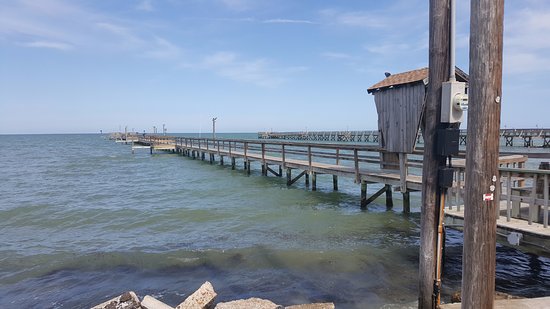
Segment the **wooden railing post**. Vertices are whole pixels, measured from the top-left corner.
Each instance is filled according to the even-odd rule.
[[[407,164],[407,154],[405,153],[399,153],[400,174],[401,191],[402,193],[406,193],[408,191],[407,186],[407,177],[408,173]]]
[[[506,175],[507,180],[506,183],[507,187],[506,191],[507,199],[506,197],[507,205],[506,213],[507,218],[507,222],[510,222],[511,220],[511,207],[512,181],[512,176],[511,172],[507,172],[507,177]]]
[[[544,206],[543,223],[545,228],[549,227],[548,226],[548,221],[549,201],[549,179],[548,174],[545,174],[544,177],[544,195],[543,193],[544,199]]]
[[[311,145],[308,145],[307,152],[308,157],[308,161],[309,171],[313,170],[312,169],[312,158],[311,149]]]
[[[286,161],[285,148],[285,144],[280,145],[282,146],[282,168],[285,169],[286,167]]]
[[[359,183],[361,179],[360,178],[359,165],[358,154],[358,150],[356,147],[354,150],[354,158],[355,176],[355,183]]]
[[[535,173],[533,177],[533,187],[531,193],[531,200],[529,205],[528,216],[528,224],[531,225],[533,220],[534,212],[536,205],[537,192],[536,191],[537,178],[538,174]]]

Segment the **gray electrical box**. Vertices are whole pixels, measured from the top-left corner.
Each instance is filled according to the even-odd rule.
[[[456,81],[449,81],[447,82],[443,82],[442,89],[441,122],[446,123],[455,123],[462,122],[463,118],[463,114],[466,109],[467,111],[468,102],[468,98],[466,92],[466,88],[465,83]]]

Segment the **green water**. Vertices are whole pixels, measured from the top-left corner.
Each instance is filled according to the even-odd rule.
[[[166,153],[149,154],[147,150],[131,153],[129,145],[116,144],[98,135],[0,135],[0,143],[13,146],[0,148],[0,173],[3,179],[0,191],[0,308],[85,308],[132,289],[142,296],[150,294],[174,306],[207,280],[213,283],[220,301],[250,297],[267,298],[283,305],[325,301],[335,302],[338,308],[416,307],[419,233],[419,193],[412,196],[413,213],[408,216],[402,214],[401,202],[396,193],[395,209],[387,211],[382,199],[363,212],[359,206],[359,187],[349,179],[340,179],[340,191],[332,192],[332,176],[318,176],[318,191],[312,192],[301,182],[288,188],[283,178],[261,176],[259,166],[253,166],[252,174],[248,177],[240,164],[238,170]],[[498,280],[520,284],[500,284],[501,289],[518,291],[524,295],[545,295],[549,289],[550,260],[499,246]],[[449,232],[450,260],[446,265],[450,279],[446,286],[446,295],[461,284],[455,279],[460,270],[460,232]],[[529,271],[535,259],[540,270],[535,275]],[[255,137],[255,135],[226,135],[230,137]],[[370,186],[369,194],[380,187]]]

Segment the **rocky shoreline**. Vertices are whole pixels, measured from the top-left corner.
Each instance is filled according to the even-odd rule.
[[[257,298],[242,299],[233,301],[216,303],[215,299],[217,295],[211,283],[207,281],[201,287],[188,297],[181,303],[175,307],[173,307],[158,300],[151,296],[147,295],[140,300],[136,293],[130,291],[93,307],[91,309],[335,309],[334,303],[317,303],[287,306],[278,305],[269,300]]]

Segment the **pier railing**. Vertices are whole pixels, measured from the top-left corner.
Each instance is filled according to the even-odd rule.
[[[526,220],[530,226],[534,222],[543,224],[544,228],[548,228],[548,215],[550,203],[549,197],[550,189],[550,170],[536,169],[528,169],[524,168],[525,162],[514,160],[514,162],[501,162],[499,170],[500,174],[500,199],[501,203],[497,210],[498,218],[505,218],[508,223],[513,219]],[[455,179],[453,187],[450,191],[451,198],[448,201],[447,205],[449,209],[455,209],[460,211],[460,208],[463,203],[465,172],[465,167],[455,167]]]
[[[314,131],[292,132],[258,132],[258,139],[265,139],[300,140],[309,141],[323,141],[346,142],[354,142],[379,143],[379,139],[380,132],[376,130],[368,131]],[[541,140],[538,145],[546,148],[550,147],[550,129],[546,128],[524,128],[522,129],[501,129],[499,135],[505,142],[504,146],[514,146],[514,138],[522,139],[524,147],[535,147],[535,140]],[[460,132],[459,144],[466,145],[467,139],[467,131],[463,129]],[[418,144],[423,144],[423,138],[422,131],[419,131],[416,142]]]
[[[421,188],[421,180],[411,181],[406,178],[410,175],[419,175],[422,164],[421,158],[401,154],[398,161],[386,161],[382,159],[380,154],[384,152],[380,147],[372,145],[364,145],[302,142],[292,141],[225,139],[197,138],[193,137],[169,137],[149,135],[139,137],[139,143],[150,145],[173,145],[173,149],[193,149],[197,151],[205,151],[216,155],[242,158],[246,161],[258,161],[263,164],[278,164],[283,169],[288,167],[301,169],[305,167],[308,171],[323,174],[323,173],[350,177],[354,177],[356,182],[371,181],[373,171],[390,170],[398,176],[390,182],[402,192],[417,191]],[[309,163],[304,167],[304,161]]]
[[[211,155],[211,163],[214,155],[218,156],[223,165],[223,157],[230,157],[234,163],[234,158],[242,158],[250,172],[250,162],[261,162],[263,174],[267,175],[267,169],[278,176],[282,176],[282,170],[290,168],[300,169],[312,173],[339,175],[353,178],[356,183],[380,183],[394,187],[403,193],[421,190],[422,156],[401,154],[397,162],[382,162],[384,150],[377,146],[369,145],[299,142],[295,141],[225,139],[161,136],[137,136],[139,143],[165,150],[184,151],[194,151],[193,156],[207,153]],[[542,223],[546,229],[548,225],[549,195],[549,170],[540,170],[524,169],[527,156],[515,155],[500,158],[500,196],[501,204],[498,215],[509,221],[515,218],[527,221],[530,225],[534,222]],[[460,210],[463,204],[465,173],[465,159],[456,159],[452,161],[455,169],[454,181],[447,200],[447,208]],[[279,165],[279,172],[268,169],[270,165]]]

